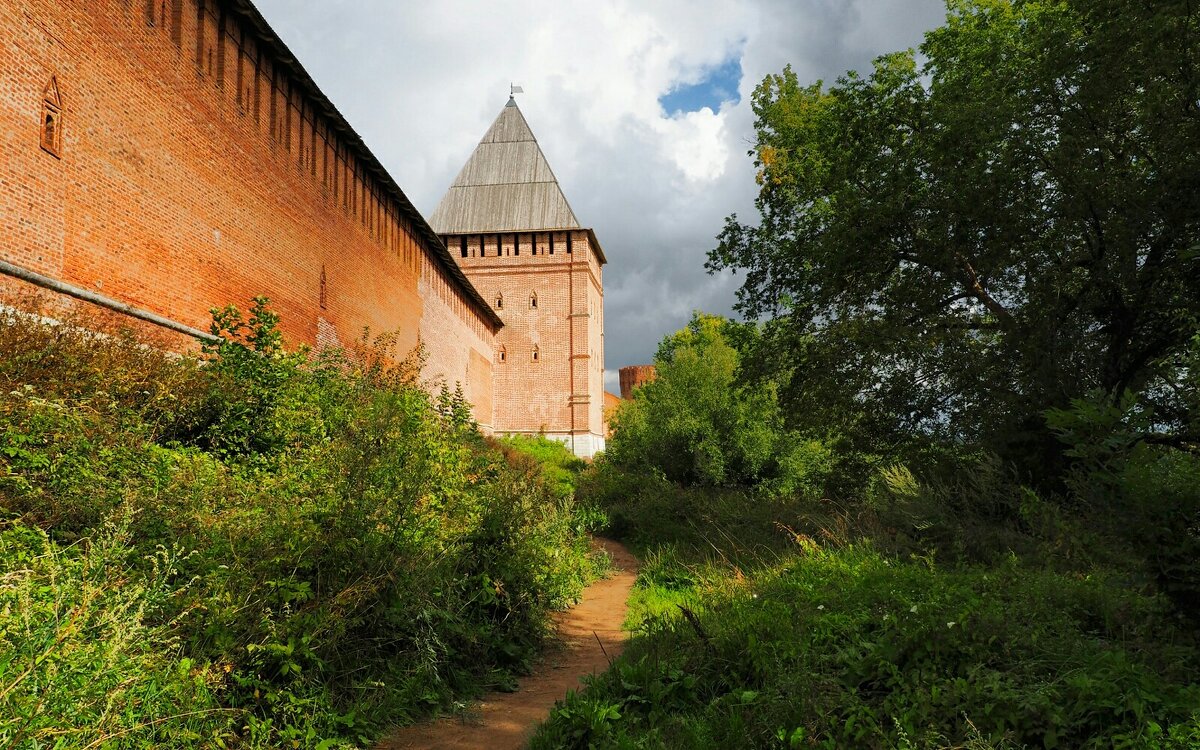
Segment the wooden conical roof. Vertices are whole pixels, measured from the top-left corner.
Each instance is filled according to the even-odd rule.
[[[477,233],[577,229],[582,228],[565,197],[528,124],[512,97],[508,102],[485,135],[430,218],[430,225],[441,235]]]

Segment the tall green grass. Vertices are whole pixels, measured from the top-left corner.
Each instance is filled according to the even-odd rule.
[[[858,505],[805,498],[767,498],[755,491],[685,488],[601,462],[581,479],[581,493],[604,507],[618,532],[644,557],[627,621],[634,640],[610,670],[562,702],[531,743],[535,750],[554,748],[1200,748],[1200,638],[1139,554],[1126,550],[1094,551],[1094,545],[1121,539],[1110,530],[1057,513],[1029,490],[988,473],[942,487],[921,482],[903,469],[887,468]],[[1007,523],[986,513],[1002,504],[1024,509]],[[1172,488],[1179,478],[1163,474],[1155,481]]]

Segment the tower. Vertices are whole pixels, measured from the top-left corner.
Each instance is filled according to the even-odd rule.
[[[593,231],[580,225],[515,100],[511,96],[429,220],[469,279],[505,324],[497,335],[493,364],[493,427],[498,434],[543,434],[566,444],[576,455],[589,457],[604,448],[603,383],[603,298],[602,267],[607,261]]]

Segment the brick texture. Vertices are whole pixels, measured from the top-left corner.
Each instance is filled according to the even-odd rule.
[[[456,235],[444,236],[444,242],[478,290],[506,323],[497,335],[494,365],[494,428],[499,433],[542,433],[569,444],[578,455],[590,456],[603,448],[605,435],[603,376],[604,339],[602,265],[586,230]]]
[[[619,373],[619,379],[621,398],[627,400],[632,398],[634,390],[642,385],[655,379],[656,375],[656,369],[654,365],[633,365],[620,368]]]
[[[402,353],[422,341],[428,345],[430,378],[462,383],[485,425],[491,422],[493,330],[487,316],[445,266],[325,111],[307,94],[232,8],[212,0],[5,0],[0,11],[0,258],[205,330],[213,307],[233,303],[245,308],[254,295],[267,295],[282,317],[284,334],[292,344],[345,343],[361,338],[363,331],[396,333]],[[45,89],[53,77],[61,94],[61,147],[57,156],[41,148]]]

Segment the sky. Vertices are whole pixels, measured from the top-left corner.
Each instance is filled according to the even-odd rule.
[[[731,315],[739,280],[735,274],[709,275],[703,265],[728,215],[754,222],[753,115],[750,96],[760,80],[790,64],[802,82],[833,81],[847,70],[866,70],[878,55],[919,45],[925,32],[945,20],[944,0],[542,0],[256,0],[256,5],[422,213],[428,217],[507,100],[511,82],[525,89],[516,99],[581,223],[594,229],[609,262],[604,270],[606,386],[615,392],[619,367],[650,362],[661,338],[685,325],[694,310]]]

